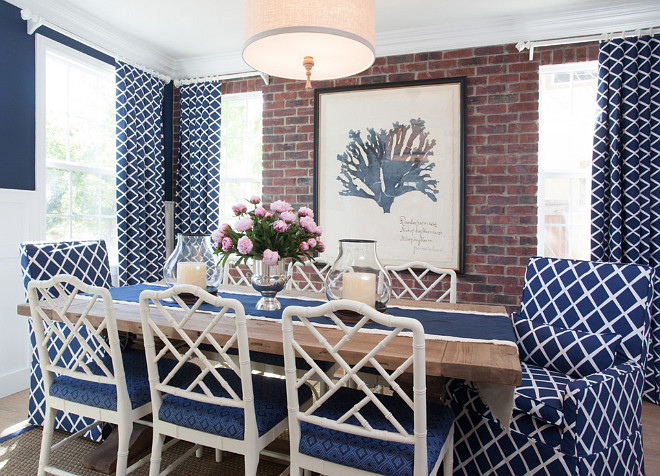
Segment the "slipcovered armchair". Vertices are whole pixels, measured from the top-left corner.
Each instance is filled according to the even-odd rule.
[[[511,423],[505,430],[481,400],[472,383],[455,380],[448,381],[447,389],[451,404],[457,414],[454,474],[644,474],[641,418],[644,371],[648,347],[653,271],[646,266],[532,257],[527,266],[520,315],[514,313],[513,318],[523,373],[523,383],[516,388]]]

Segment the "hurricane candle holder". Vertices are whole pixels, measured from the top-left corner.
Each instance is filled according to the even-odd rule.
[[[210,236],[205,234],[187,234],[179,233],[177,237],[176,247],[166,261],[163,270],[163,279],[169,287],[178,284],[190,284],[198,286],[212,294],[216,294],[219,285],[222,278],[221,269],[216,266],[216,260],[213,253],[215,248],[212,244]],[[180,294],[187,304],[196,302],[196,297],[191,294]]]
[[[325,281],[326,296],[329,300],[344,299],[349,299],[362,302],[384,313],[391,294],[391,278],[378,259],[376,252],[376,241],[372,240],[348,239],[341,239],[339,243],[339,255],[327,275]],[[344,311],[341,317],[347,321],[357,321],[360,316],[350,311]]]

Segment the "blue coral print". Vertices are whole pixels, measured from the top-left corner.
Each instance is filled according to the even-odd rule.
[[[429,139],[429,133],[425,127],[425,121],[419,118],[410,120],[409,124],[394,123],[389,131],[382,129],[377,133],[374,128],[367,128],[366,140],[362,138],[361,131],[349,130],[349,140],[345,153],[336,155],[341,164],[337,179],[341,184],[339,194],[343,196],[352,196],[374,200],[382,209],[384,213],[390,213],[391,207],[396,198],[410,192],[419,191],[435,203],[438,195],[437,180],[432,179],[431,172],[436,164],[430,161],[436,143],[436,139]]]

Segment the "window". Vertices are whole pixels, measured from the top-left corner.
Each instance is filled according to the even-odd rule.
[[[46,38],[38,36],[37,61],[38,93],[37,97],[38,145],[37,149],[41,166],[41,189],[45,191],[46,240],[61,240],[106,239],[111,265],[117,265],[117,253],[115,119],[115,90],[113,66],[83,54]]]
[[[222,97],[221,147],[220,196],[220,223],[233,223],[232,205],[243,202],[252,195],[260,195],[262,183],[262,117],[263,101],[261,92],[226,95]]]
[[[596,114],[597,62],[540,67],[540,107],[538,225],[538,254],[550,257],[590,259],[590,202],[593,135]]]

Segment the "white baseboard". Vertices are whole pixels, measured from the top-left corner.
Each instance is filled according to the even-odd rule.
[[[2,398],[24,390],[29,387],[29,379],[30,377],[29,368],[25,368],[0,376],[0,398]]]

